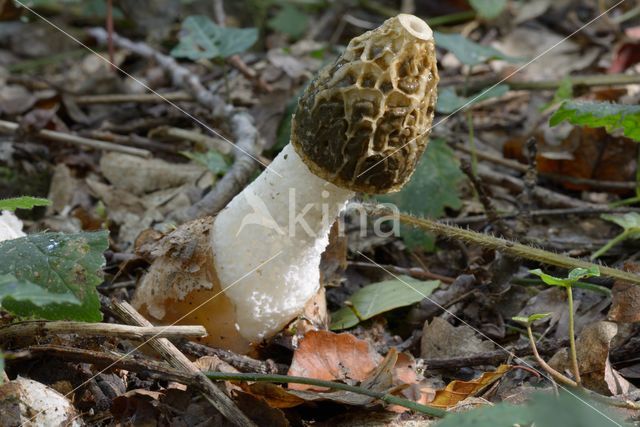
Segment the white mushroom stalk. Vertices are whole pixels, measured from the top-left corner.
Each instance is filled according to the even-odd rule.
[[[215,219],[203,219],[189,223],[142,251],[155,260],[136,292],[134,303],[160,322],[202,323],[209,332],[208,343],[241,351],[274,335],[295,318],[320,288],[320,257],[327,245],[330,227],[355,192],[382,193],[397,191],[408,181],[426,147],[434,112],[438,79],[432,31],[424,21],[412,15],[401,14],[384,22],[380,27],[353,39],[339,58],[319,73],[302,95],[292,122],[291,141],[261,175],[230,202]]]

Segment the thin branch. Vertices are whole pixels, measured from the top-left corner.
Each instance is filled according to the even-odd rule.
[[[152,93],[132,94],[115,94],[93,95],[85,95],[77,96],[73,98],[76,103],[80,105],[105,104],[120,103],[159,103],[164,102],[167,100],[174,102],[193,102],[194,98],[191,94],[180,91],[178,92],[162,93],[163,99]]]
[[[56,131],[45,129],[41,129],[34,134],[41,138],[64,143],[68,143],[85,147],[106,151],[110,151],[123,153],[140,157],[148,158],[152,155],[150,151],[133,147],[124,146],[103,141],[96,140]],[[19,124],[12,122],[0,120],[0,132],[4,132],[11,133],[16,132],[19,128]]]
[[[256,426],[235,404],[224,392],[213,383],[182,353],[168,340],[164,338],[152,338],[147,343],[164,358],[170,365],[179,370],[189,374],[194,375],[206,399],[226,418],[235,425],[242,426]],[[148,321],[129,304],[123,301],[112,300],[110,309],[124,322],[140,326],[153,326]]]
[[[93,323],[58,321],[28,321],[6,325],[0,328],[0,341],[16,337],[41,337],[48,334],[74,334],[84,336],[103,336],[142,340],[158,337],[166,338],[202,337],[207,335],[206,329],[200,325],[189,326],[145,327],[106,323]]]

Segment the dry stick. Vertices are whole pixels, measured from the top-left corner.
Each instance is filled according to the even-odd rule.
[[[536,186],[533,190],[534,197],[540,200],[547,206],[566,207],[575,208],[600,207],[600,205],[585,202],[539,186]],[[497,172],[483,164],[478,164],[478,176],[482,181],[493,185],[497,185],[507,189],[515,193],[520,194],[524,191],[525,187],[524,181],[515,177]]]
[[[623,208],[614,208],[606,206],[603,206],[599,208],[594,208],[590,207],[584,208],[547,209],[532,210],[527,214],[531,217],[550,216],[583,215],[596,215],[604,213],[621,214],[632,212],[640,212],[640,208],[631,208],[627,207]],[[485,222],[490,219],[485,215],[475,215],[473,216],[454,218],[444,218],[439,221],[451,224],[467,224],[481,222]],[[499,215],[499,218],[504,219],[511,219],[519,216],[520,212],[512,212]]]
[[[211,347],[198,343],[185,340],[177,344],[180,349],[187,354],[198,357],[207,356],[215,356],[241,372],[268,373],[286,374],[288,370],[288,365],[278,364],[269,359],[265,361],[253,359],[245,355],[237,354],[225,349]]]
[[[200,81],[197,75],[177,63],[174,58],[163,54],[144,43],[133,41],[113,33],[113,43],[117,46],[149,60],[154,61],[170,74],[174,84],[181,86],[194,96],[195,100],[203,106],[211,111],[213,118],[228,121],[234,138],[236,147],[233,151],[235,162],[227,173],[217,182],[215,187],[202,199],[184,211],[175,212],[171,218],[176,221],[185,221],[208,215],[213,215],[227,205],[229,201],[245,187],[258,165],[247,153],[255,157],[261,150],[261,141],[251,115],[247,112],[226,104],[221,97],[210,92]],[[106,42],[107,36],[106,31],[100,27],[88,30],[89,34],[102,44]]]
[[[621,86],[640,83],[640,74],[600,74],[596,75],[572,76],[568,78],[574,86],[585,86],[589,87],[600,86]],[[507,83],[512,90],[556,90],[564,81],[564,79],[560,80],[529,81],[521,81],[509,79],[503,83]],[[501,80],[501,76],[493,76],[489,78],[477,78],[465,83],[460,79],[448,79],[442,82],[442,86],[460,85],[461,91],[464,83],[466,88],[470,92],[476,92],[493,85],[497,83]]]
[[[206,399],[226,418],[235,425],[242,426],[256,426],[235,404],[228,396],[209,379],[182,353],[166,338],[153,338],[147,343],[157,352],[172,366],[186,373],[194,375]],[[140,326],[152,326],[152,324],[148,321],[129,304],[123,301],[112,300],[110,308],[122,321]]]
[[[558,182],[570,182],[574,184],[582,184],[605,190],[632,190],[636,188],[637,184],[631,181],[610,181],[572,177],[559,174],[549,173],[540,173],[539,176]],[[528,172],[528,166],[520,163],[516,161],[507,159],[487,153],[481,152],[475,152],[478,158],[524,173]],[[470,154],[472,150],[460,143],[454,143],[453,147],[457,150]]]
[[[48,334],[59,334],[94,335],[143,340],[155,337],[170,338],[202,337],[207,335],[206,329],[200,325],[189,326],[145,327],[105,323],[93,323],[58,321],[28,321],[6,325],[0,328],[0,340],[16,337],[42,336]]]
[[[44,129],[35,132],[35,135],[44,139],[60,142],[73,144],[92,148],[100,150],[118,152],[141,157],[148,158],[152,155],[150,151],[133,147],[123,146],[93,139],[86,138],[70,134]],[[12,122],[0,120],[0,132],[7,132],[11,133],[19,130],[19,124]]]
[[[399,219],[403,222],[432,233],[448,238],[461,240],[465,242],[478,245],[482,247],[499,251],[513,257],[537,261],[544,264],[552,265],[568,269],[581,268],[589,269],[595,267],[599,268],[602,275],[640,285],[640,275],[635,274],[617,269],[596,264],[543,250],[489,235],[480,233],[474,231],[440,223],[426,218],[418,218],[407,214],[399,213]],[[381,205],[365,206],[374,215],[388,215],[394,213],[388,208]]]
[[[183,102],[194,101],[194,97],[190,94],[185,92],[180,91],[178,92],[162,93],[163,98],[158,97],[157,95],[148,93],[138,94],[116,94],[94,95],[87,95],[77,96],[73,98],[76,103],[80,105],[102,104],[121,103],[157,103],[164,102],[167,100],[174,102]]]

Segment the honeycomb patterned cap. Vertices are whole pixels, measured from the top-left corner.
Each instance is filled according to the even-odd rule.
[[[325,67],[309,85],[300,99],[292,123],[291,143],[313,173],[338,186],[365,193],[384,193],[398,191],[410,178],[427,145],[436,102],[438,77],[434,43],[431,29],[424,21],[413,15],[401,14],[386,21],[379,27],[351,40],[344,53],[331,65]]]

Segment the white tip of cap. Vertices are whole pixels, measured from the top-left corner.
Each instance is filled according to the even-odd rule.
[[[404,28],[411,34],[415,37],[419,39],[425,40],[429,40],[433,39],[433,31],[425,21],[418,17],[414,15],[408,14],[399,14],[398,17],[399,21]]]

